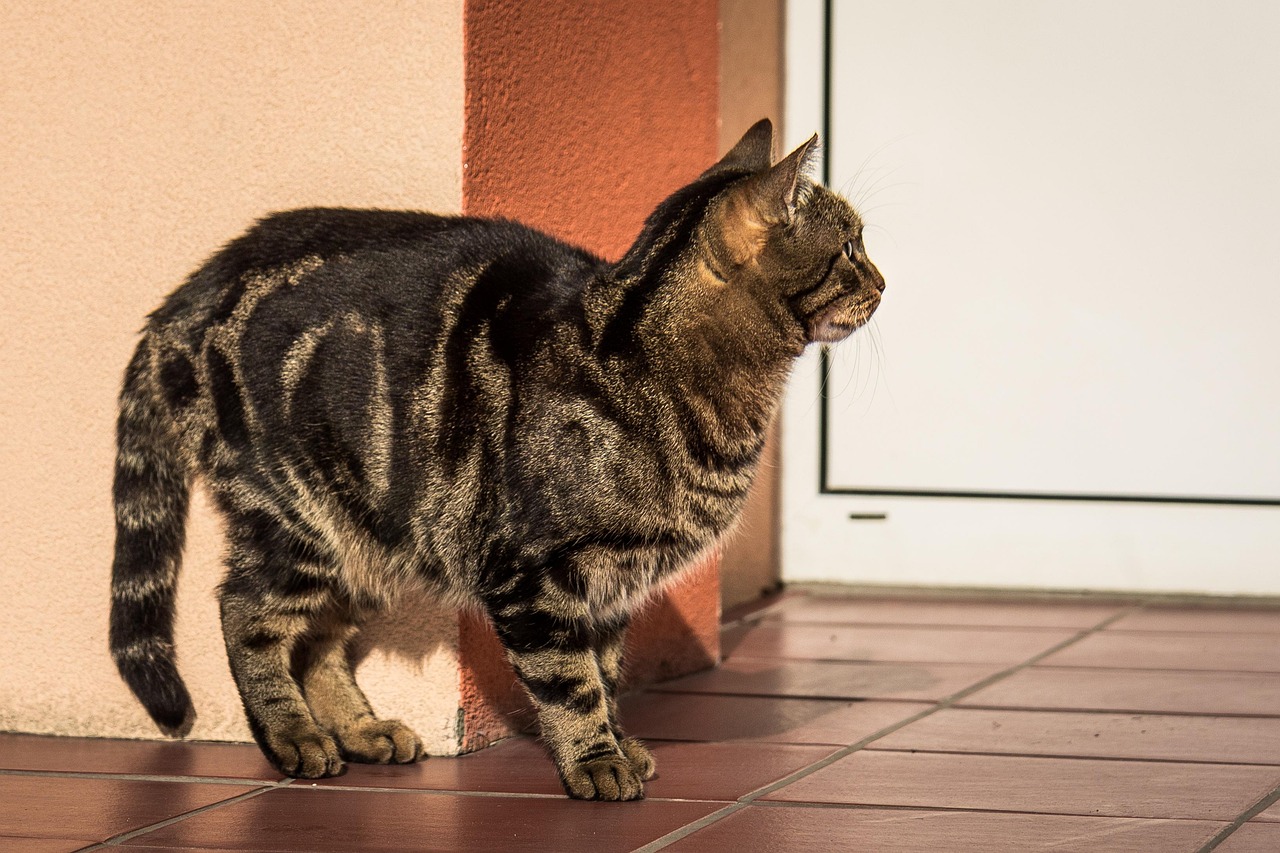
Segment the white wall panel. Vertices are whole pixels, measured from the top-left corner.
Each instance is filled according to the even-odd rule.
[[[832,351],[827,486],[907,491],[1280,500],[1280,84],[1280,4],[1261,2],[1028,2],[1024,0],[837,0],[834,5],[830,157],[831,183],[858,201],[872,227],[866,240],[889,285],[874,325]],[[1280,508],[819,495],[815,368],[810,358],[799,371],[787,408],[784,558],[788,577],[963,584],[1280,592]],[[821,3],[792,2],[788,90],[821,91]],[[823,116],[804,97],[788,105],[788,137],[803,137]],[[850,522],[849,512],[887,513],[885,522]]]

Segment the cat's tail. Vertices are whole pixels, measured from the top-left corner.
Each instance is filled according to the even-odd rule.
[[[113,491],[116,533],[111,592],[110,651],[121,676],[164,734],[180,738],[189,732],[196,717],[187,688],[177,671],[173,635],[176,584],[181,561],[190,488],[190,479],[182,460],[174,423],[151,390],[149,344],[145,336],[127,369],[120,399],[117,427],[117,452]]]

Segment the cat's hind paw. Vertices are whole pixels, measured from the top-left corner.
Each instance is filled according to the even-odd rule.
[[[424,750],[418,737],[413,730],[397,720],[384,720],[368,719],[355,726],[336,732],[343,754],[348,760],[359,763],[380,764],[405,764],[414,762],[424,757]]]

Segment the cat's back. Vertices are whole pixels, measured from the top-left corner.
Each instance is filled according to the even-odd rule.
[[[284,502],[298,500],[297,488],[287,499],[266,472],[287,472],[311,494],[339,496],[351,520],[367,521],[379,542],[401,541],[426,471],[445,471],[458,480],[476,444],[491,441],[502,423],[494,414],[509,396],[494,377],[514,377],[518,365],[555,363],[564,359],[531,358],[566,337],[577,340],[582,324],[582,296],[605,263],[590,254],[511,221],[401,211],[306,208],[268,216],[216,253],[152,314],[141,345],[154,398],[164,402],[194,469],[252,480]],[[443,467],[428,460],[455,460]]]
[[[199,334],[238,315],[247,316],[265,291],[308,278],[308,297],[299,301],[316,313],[361,309],[360,300],[373,295],[381,305],[369,306],[385,312],[390,302],[429,304],[455,281],[495,263],[559,268],[589,267],[598,261],[589,254],[514,222],[402,210],[334,208],[305,208],[267,215],[213,255],[151,315],[150,328]],[[327,266],[326,275],[313,275]]]
[[[196,447],[211,417],[227,444],[241,448],[274,446],[279,436],[299,437],[354,448],[367,445],[372,412],[381,411],[398,428],[427,416],[410,412],[409,403],[449,412],[450,434],[461,431],[485,405],[477,395],[493,359],[521,365],[565,329],[582,328],[582,294],[604,263],[590,254],[512,221],[401,211],[342,209],[302,209],[268,216],[211,257],[151,315],[143,346],[150,349],[153,381]]]

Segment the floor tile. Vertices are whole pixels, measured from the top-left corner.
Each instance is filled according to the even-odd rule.
[[[247,848],[194,846],[184,844],[180,846],[152,846],[130,843],[131,844],[115,845],[102,849],[97,853],[117,853],[122,850],[126,853],[231,853]],[[254,853],[302,853],[296,848],[277,848],[266,850],[259,848],[249,848]],[[417,853],[421,848],[409,841],[400,849],[406,853]],[[144,842],[146,835],[137,839]]]
[[[1037,667],[1022,670],[961,700],[960,705],[1056,709],[1280,716],[1280,678],[1273,674],[1082,669]]]
[[[1225,839],[1215,850],[1219,853],[1274,853],[1280,849],[1280,824],[1251,822],[1242,826]]]
[[[783,624],[763,622],[735,637],[725,637],[725,656],[731,659],[738,656],[860,661],[903,661],[953,663],[1019,663],[1075,635],[1071,630],[893,627],[872,626],[860,627],[813,624]]]
[[[1124,606],[1068,603],[1034,603],[1003,601],[936,601],[900,599],[804,597],[783,602],[768,611],[765,618],[785,622],[820,622],[858,624],[1049,628],[1089,628],[1124,610]]]
[[[918,853],[934,849],[948,853],[1020,853],[1047,849],[1060,853],[1135,853],[1139,851],[1194,851],[1226,824],[1206,821],[1179,821],[1050,815],[859,808],[832,808],[752,806],[729,816],[665,849],[682,853],[736,853],[763,849],[775,853],[812,853],[816,851],[874,851],[878,853]]]
[[[230,806],[200,814],[131,840],[135,846],[190,846],[251,851],[333,851],[373,853],[411,849],[417,851],[501,850],[506,851],[627,851],[644,844],[722,807],[722,803],[645,801],[628,803],[594,803],[560,799],[399,792],[340,791],[311,788],[281,788]]]
[[[197,847],[184,845],[180,847],[158,847],[129,844],[114,845],[98,853],[118,853],[118,851],[125,851],[125,853],[164,853],[168,851],[172,853],[228,853],[228,848]],[[139,839],[145,841],[145,836]],[[254,853],[262,853],[260,850]]]
[[[1237,633],[1280,633],[1280,609],[1253,610],[1249,609],[1212,609],[1151,607],[1128,614],[1113,624],[1111,629],[1133,631],[1212,632]]]
[[[722,612],[722,624],[729,625],[740,620],[760,618],[785,605],[793,599],[805,599],[810,597],[804,593],[782,591],[765,596],[755,601],[745,602],[726,609]]]
[[[13,734],[0,734],[0,769],[57,771],[161,776],[189,776],[258,779],[269,781],[281,780],[283,776],[269,765],[258,748],[250,745],[177,741],[149,741],[82,738],[68,738]]]
[[[720,741],[760,741],[787,743],[846,745],[860,740],[888,726],[898,723],[931,706],[923,703],[800,699],[728,696],[708,694],[667,694],[646,693],[624,699],[621,714],[624,727],[638,737],[675,740]]]
[[[0,853],[72,853],[97,842],[91,840],[73,840],[53,838],[38,838],[7,836],[0,836]]]
[[[250,791],[254,787],[223,784],[179,783],[17,775],[0,775],[0,834],[52,838],[92,838],[100,840]]]
[[[732,801],[831,754],[836,747],[755,743],[727,744],[651,741],[648,745],[656,758],[658,773],[645,786],[649,798],[703,799]],[[431,758],[410,766],[351,765],[343,776],[319,782],[324,785],[440,790],[563,795],[555,769],[542,744],[530,739],[517,738],[468,756]]]
[[[1280,802],[1272,805],[1262,812],[1252,819],[1256,821],[1273,822],[1280,822]]]
[[[928,716],[872,744],[872,748],[885,749],[1089,757],[1104,757],[1280,765],[1280,718],[1258,718],[991,710],[952,708]]]
[[[951,664],[895,662],[867,663],[744,657],[733,657],[716,669],[656,685],[650,689],[666,692],[694,692],[829,698],[941,700],[1004,669],[1005,664]]]
[[[70,853],[105,838],[181,815],[182,819],[114,848],[139,853],[445,850],[632,850],[885,730],[891,733],[673,845],[674,850],[727,850],[1024,851],[1195,851],[1280,783],[1280,610],[1149,606],[1139,611],[1115,604],[817,597],[794,591],[739,610],[740,619],[721,633],[729,660],[723,667],[624,696],[622,723],[649,742],[659,764],[643,804],[586,804],[564,798],[553,765],[536,740],[516,738],[477,754],[394,767],[354,765],[338,779],[262,790],[249,781],[279,778],[253,746],[183,742],[72,739],[0,733],[0,853]],[[1237,853],[1280,850],[1279,802],[1233,833],[1218,850]],[[1107,628],[1006,677],[1001,674],[1111,618]],[[935,704],[971,687],[977,691],[942,711]],[[164,782],[163,777],[229,780]],[[139,780],[81,774],[125,774]]]
[[[1042,666],[1113,667],[1127,668],[1266,672],[1280,672],[1280,634],[1271,635],[1187,634],[1183,633],[1102,631],[1092,635],[1044,659]]]
[[[770,800],[1087,815],[1125,817],[1231,820],[1280,782],[1280,768],[1251,766],[1132,761],[859,751],[766,797]]]

